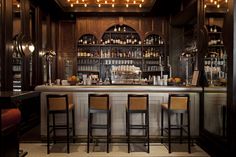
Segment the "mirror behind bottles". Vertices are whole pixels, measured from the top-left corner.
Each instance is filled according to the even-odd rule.
[[[205,10],[205,19],[204,23],[207,31],[208,43],[207,49],[205,50],[204,63],[204,68],[206,79],[206,83],[204,89],[204,130],[213,135],[219,137],[218,139],[226,139],[226,128],[227,130],[226,121],[226,115],[227,95],[226,91],[227,81],[227,54],[224,43],[223,38],[224,33],[223,31],[224,23],[224,19],[227,12],[227,1],[223,0],[215,1],[208,0],[204,0],[205,4],[204,8]]]

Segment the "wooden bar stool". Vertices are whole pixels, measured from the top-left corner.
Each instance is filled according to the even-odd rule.
[[[126,109],[126,133],[128,137],[128,153],[130,153],[130,143],[144,143],[147,144],[147,150],[148,154],[150,152],[149,143],[149,96],[146,94],[140,95],[132,94],[128,94],[128,105]],[[141,119],[141,124],[132,124],[131,122],[131,118],[132,114],[141,114],[142,118]],[[136,130],[142,130],[144,131],[144,135],[131,135],[131,130]],[[145,116],[145,121],[143,121],[143,113]],[[140,142],[140,138],[143,141],[141,142]]]
[[[50,151],[50,143],[52,139],[55,145],[57,138],[56,140],[57,135],[56,134],[56,130],[66,130],[66,137],[67,149],[67,153],[70,153],[70,147],[69,142],[70,144],[70,140],[72,137],[74,143],[75,131],[75,125],[74,104],[70,103],[69,101],[69,97],[71,97],[71,95],[68,96],[67,94],[62,95],[57,95],[51,94],[47,95],[47,152],[49,155]],[[56,122],[56,118],[55,116],[59,114],[65,114],[65,116],[66,124],[58,124],[61,122]],[[72,124],[70,124],[70,118],[69,116],[71,112],[72,120]],[[73,135],[73,138],[71,135],[71,131]],[[51,120],[51,115],[52,117],[52,123]]]
[[[107,94],[89,94],[88,103],[88,124],[87,143],[87,153],[89,153],[90,142],[92,142],[93,141],[95,137],[93,135],[93,130],[100,129],[105,129],[107,132],[106,138],[107,148],[107,153],[109,153],[109,145],[111,141],[111,107],[109,103],[109,95]],[[107,120],[106,124],[94,124],[93,121],[93,117],[95,114],[99,115],[106,114]],[[99,138],[104,138],[100,136],[99,136]]]
[[[188,152],[191,153],[190,142],[190,109],[189,105],[190,99],[189,94],[170,94],[168,99],[168,103],[162,104],[161,107],[161,135],[163,138],[164,130],[168,135],[168,149],[170,154],[171,152],[171,130],[174,129],[180,130],[180,142],[182,142],[183,132],[183,131],[187,134],[188,142]],[[172,115],[175,114],[176,116],[180,116],[180,124],[171,124],[171,115]],[[166,128],[165,129],[163,125],[164,117],[164,111],[167,112],[168,127]],[[183,115],[186,114],[187,114],[187,124],[183,124]],[[163,142],[163,139],[160,141]]]

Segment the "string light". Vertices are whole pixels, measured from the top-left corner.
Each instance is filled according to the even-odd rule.
[[[82,5],[82,6],[87,7],[88,5],[88,4],[92,6],[97,5],[99,7],[101,7],[103,5],[109,5],[114,8],[117,2],[117,6],[122,7],[122,5],[128,8],[130,6],[134,7],[136,6],[140,8],[144,5],[145,0],[123,0],[118,2],[115,0],[93,0],[95,1],[89,0],[64,0],[68,2],[71,7]],[[215,0],[211,0],[209,1],[213,1]]]
[[[227,7],[228,0],[204,0],[206,1],[204,5],[204,8],[207,8],[209,6],[219,8],[223,7],[223,8]]]

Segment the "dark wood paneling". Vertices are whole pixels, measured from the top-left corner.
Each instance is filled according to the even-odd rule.
[[[151,33],[158,34],[166,39],[167,39],[168,35],[167,27],[166,29],[168,22],[168,20],[164,18],[150,17],[77,17],[76,24],[76,40],[82,36],[84,34],[89,34],[87,33],[93,34],[100,40],[104,32],[110,27],[114,25],[120,24],[120,25],[124,24],[129,26],[133,28],[137,31],[140,36],[142,40],[149,34]]]
[[[1,8],[2,6],[1,13],[1,37],[1,47],[0,51],[1,55],[1,73],[2,89],[0,90],[12,90],[12,66],[8,63],[12,63],[12,32],[13,27],[12,10],[12,1],[8,0],[1,0]]]
[[[75,52],[75,22],[73,21],[60,21],[59,24],[59,38],[58,49],[58,53],[68,53]]]

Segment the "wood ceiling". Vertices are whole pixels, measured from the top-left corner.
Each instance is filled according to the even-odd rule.
[[[71,18],[71,16],[76,17],[73,15],[86,16],[140,16],[168,16],[172,14],[175,14],[180,11],[181,6],[183,2],[188,3],[191,1],[197,1],[195,0],[144,0],[144,1],[141,8],[137,5],[132,5],[130,4],[128,8],[124,5],[120,5],[122,4],[120,3],[128,0],[115,0],[115,6],[116,7],[112,8],[110,3],[110,5],[102,5],[102,7],[98,7],[98,4],[92,5],[87,4],[87,7],[84,7],[84,5],[80,5],[74,4],[73,8],[71,7],[67,0],[31,0],[38,4],[43,8],[52,14],[56,18],[60,17],[61,18],[67,18],[67,17]],[[85,1],[91,1],[96,2],[97,0],[83,0]],[[141,2],[143,1],[141,0],[136,0],[136,3]],[[105,3],[105,0],[99,0],[101,2]],[[129,0],[131,4],[135,0]],[[69,0],[71,1],[75,1],[75,4],[77,0]],[[108,2],[112,2],[112,0],[107,0]],[[79,2],[82,2],[82,0],[79,0]]]
[[[55,0],[60,7],[63,8],[64,11],[75,12],[120,12],[150,12],[156,2],[156,0]]]

